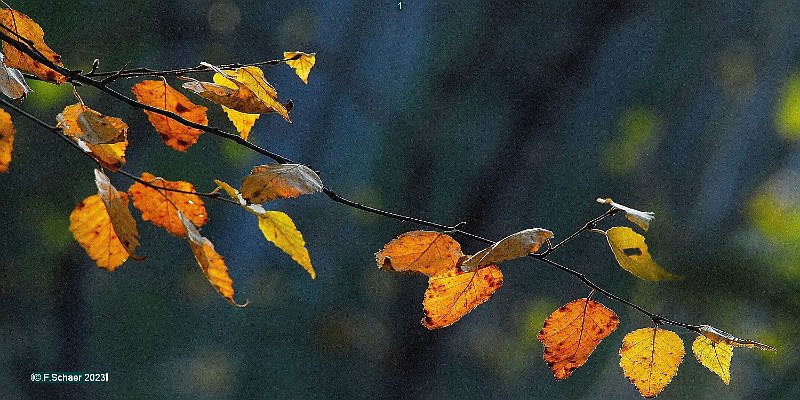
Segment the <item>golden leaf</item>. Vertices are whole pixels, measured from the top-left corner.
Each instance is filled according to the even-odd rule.
[[[11,115],[3,109],[0,109],[0,173],[8,172],[10,163],[12,158],[12,154],[15,131],[15,128],[12,122]]]
[[[322,181],[314,171],[302,164],[268,164],[254,167],[249,175],[244,178],[241,188],[241,195],[248,201],[254,203],[262,203],[281,198],[293,198],[303,194],[308,194],[321,191],[323,187]]]
[[[495,265],[501,262],[523,257],[536,252],[546,240],[553,238],[553,233],[548,230],[537,228],[520,231],[503,239],[491,246],[477,253],[466,260],[461,266],[462,271],[470,271],[485,265]]]
[[[112,271],[124,263],[130,256],[126,248],[120,241],[111,222],[106,206],[99,195],[92,195],[85,199],[77,205],[70,215],[70,230],[76,240],[84,249],[89,257],[101,268]],[[122,193],[122,197],[127,199],[126,195]]]
[[[99,170],[95,168],[95,182],[98,189],[98,193],[104,204],[117,237],[120,242],[126,250],[128,254],[135,257],[135,250],[139,245],[139,235],[135,221],[128,207],[128,198],[126,194],[118,191],[111,183],[108,177]]]
[[[620,365],[623,369],[625,375],[636,387],[643,397],[651,398],[657,395],[669,384],[676,373],[685,353],[683,343],[679,336],[673,332],[655,327],[657,328],[644,328],[631,332],[624,337],[622,345],[619,351],[620,357]]]
[[[135,207],[141,212],[143,220],[149,221],[155,225],[162,227],[172,234],[181,237],[186,237],[186,230],[176,211],[181,211],[195,226],[202,226],[207,222],[208,216],[203,201],[199,196],[189,193],[183,193],[170,190],[158,190],[149,186],[136,182],[129,188],[128,192],[131,196]],[[143,171],[141,179],[157,187],[190,192],[195,192],[195,188],[191,183],[183,181],[168,181]]]
[[[2,8],[0,12],[0,23],[18,36],[10,33],[11,37],[23,42],[28,41],[33,44],[33,48],[50,61],[59,66],[63,66],[59,55],[52,51],[44,42],[44,33],[41,27],[28,16],[9,8]],[[34,75],[43,80],[60,84],[66,82],[66,77],[32,58],[3,40],[3,51],[6,65]],[[20,37],[26,39],[21,41]]]
[[[611,334],[619,326],[619,319],[615,313],[598,302],[584,298],[568,303],[552,313],[545,321],[543,326],[536,338],[545,346],[544,359],[550,367],[556,379],[561,380],[568,378],[574,370],[583,365],[602,339]]]
[[[85,132],[78,120],[81,115],[87,110],[95,111],[81,104],[75,104],[65,107],[63,111],[57,115],[57,126],[61,128],[64,134],[72,138],[80,147],[85,152],[89,154],[105,167],[113,171],[117,171],[125,164],[125,151],[128,144],[127,139],[111,144],[99,144],[95,145],[84,141]],[[121,119],[113,117],[105,117],[104,121],[108,122],[115,129],[122,131],[127,132],[128,127]]]
[[[668,272],[656,264],[649,253],[648,248],[645,242],[645,238],[627,227],[613,227],[606,231],[607,240],[617,261],[621,267],[637,277],[644,280],[653,281],[682,279],[682,277],[672,274]]]
[[[266,239],[290,256],[295,261],[299,264],[315,279],[316,275],[312,265],[308,251],[305,246],[305,242],[302,235],[297,229],[291,218],[285,213],[278,211],[266,211],[258,215],[258,220],[259,228]]]
[[[710,339],[704,336],[700,335],[694,341],[692,348],[696,358],[700,363],[719,376],[726,385],[730,383],[730,365],[733,351],[731,346],[723,342],[719,343],[715,343]]]
[[[302,81],[306,84],[308,83],[308,77],[311,70],[315,63],[315,53],[308,54],[301,52],[284,52],[283,55],[284,59],[287,59],[286,64],[293,68]]]
[[[463,255],[460,244],[451,237],[443,233],[427,231],[411,231],[403,234],[385,245],[383,249],[376,253],[376,261],[379,268],[383,270],[420,273],[430,276],[442,275],[451,272]]]
[[[423,303],[425,315],[421,322],[428,329],[436,329],[448,326],[454,323],[481,304],[487,301],[503,283],[503,277],[501,271],[495,266],[487,266],[484,268],[469,272],[464,272],[456,267],[446,274],[429,277],[429,284],[424,297]]]
[[[136,84],[131,89],[139,102],[167,111],[174,113],[189,121],[204,125],[208,125],[207,108],[193,103],[185,96],[171,87],[164,80],[146,80]],[[195,143],[203,132],[202,130],[190,127],[161,114],[145,110],[144,112],[162,139],[170,148],[180,151],[185,151]]]

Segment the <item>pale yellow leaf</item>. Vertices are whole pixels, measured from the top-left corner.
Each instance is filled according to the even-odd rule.
[[[730,365],[733,351],[731,346],[723,342],[717,343],[704,336],[700,335],[694,341],[692,348],[696,358],[700,363],[719,376],[726,385],[730,383]]]
[[[310,71],[315,63],[315,53],[308,54],[301,52],[284,52],[283,55],[284,59],[287,59],[286,64],[293,68],[302,81],[307,84]]]
[[[259,228],[263,234],[265,238],[283,251],[299,264],[315,279],[316,275],[312,265],[308,251],[305,246],[305,242],[302,235],[297,229],[291,218],[285,213],[278,211],[266,211],[258,215]]]

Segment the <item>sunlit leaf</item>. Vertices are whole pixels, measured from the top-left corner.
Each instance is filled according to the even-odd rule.
[[[263,71],[259,68],[254,66],[248,66],[234,70],[220,71],[213,76],[214,83],[234,89],[238,89],[241,84],[250,89],[261,102],[267,106],[267,111],[257,113],[276,112],[282,116],[287,122],[291,122],[288,114],[290,110],[287,106],[278,101],[278,95],[276,89],[266,81]],[[246,112],[232,107],[228,107],[241,112]]]
[[[470,271],[485,265],[495,265],[502,262],[526,256],[537,251],[547,240],[553,238],[553,233],[545,229],[535,228],[521,231],[511,235],[501,240],[492,246],[486,248],[467,259],[461,266],[462,271]]]
[[[619,319],[615,313],[598,302],[584,298],[570,302],[552,313],[545,321],[543,327],[536,337],[545,347],[544,358],[553,372],[556,379],[561,380],[570,376],[573,371],[583,365],[602,339],[611,334],[619,326]]]
[[[119,143],[127,140],[127,134],[128,126],[121,119],[102,115],[98,111],[87,108],[77,116],[76,122],[82,133],[78,138],[83,140],[89,144],[95,145]]]
[[[108,177],[99,170],[95,168],[95,182],[98,189],[98,193],[104,204],[117,237],[120,242],[126,250],[128,254],[135,257],[135,251],[139,244],[139,233],[134,219],[128,207],[128,196],[123,192],[119,192],[111,183]]]
[[[413,272],[434,276],[449,273],[457,264],[463,255],[460,244],[451,237],[443,233],[428,231],[411,231],[403,234],[385,245],[383,249],[376,253],[376,261],[379,268],[388,271]]]
[[[640,227],[646,232],[649,228],[649,224],[654,218],[654,213],[650,212],[644,212],[619,204],[608,198],[603,199],[599,197],[596,201],[601,204],[606,204],[617,210],[625,212],[626,218]]]
[[[8,97],[15,100],[23,100],[32,90],[28,85],[22,73],[17,69],[6,66],[4,61],[4,57],[2,53],[0,53],[0,92],[1,92]]]
[[[620,363],[625,375],[636,387],[643,396],[649,398],[654,397],[661,392],[677,373],[678,367],[682,361],[685,351],[683,343],[679,336],[673,332],[659,328],[643,328],[625,335],[619,353],[621,358]]]
[[[312,265],[308,251],[305,246],[305,242],[302,235],[297,229],[291,218],[285,213],[278,211],[266,211],[258,215],[258,221],[259,227],[264,237],[287,254],[310,274],[312,279],[315,279],[316,275]]]
[[[185,96],[171,87],[164,80],[146,80],[136,84],[131,89],[139,102],[167,111],[174,113],[189,121],[204,125],[208,125],[207,108],[193,103]],[[154,112],[145,110],[148,119],[164,141],[170,148],[180,151],[185,151],[196,143],[203,131],[183,124],[168,117]]]
[[[301,52],[284,52],[283,55],[284,59],[291,59],[284,62],[293,68],[302,81],[307,84],[310,71],[315,63],[315,53],[308,54]]]
[[[22,42],[29,42],[33,44],[33,48],[50,61],[57,65],[62,66],[60,56],[51,50],[44,42],[44,32],[39,25],[26,15],[8,8],[2,8],[0,12],[0,23],[18,36],[9,32],[9,36]],[[3,53],[5,57],[5,65],[35,75],[43,80],[60,84],[66,81],[65,76],[40,63],[3,40]]]
[[[65,107],[63,111],[57,115],[57,126],[61,128],[64,134],[70,137],[79,144],[82,150],[89,154],[105,167],[113,171],[119,170],[125,163],[125,153],[128,143],[126,140],[111,144],[102,144],[94,145],[83,139],[86,134],[78,119],[85,111],[91,109],[81,104],[76,104]],[[109,122],[114,129],[127,132],[128,127],[121,119],[107,116],[105,121]]]
[[[234,296],[233,281],[230,276],[226,265],[222,256],[217,253],[212,242],[201,235],[194,224],[179,211],[176,211],[176,217],[182,224],[187,235],[187,240],[196,259],[204,274],[211,284],[218,292],[222,296],[231,304],[240,307],[248,306],[249,302],[242,304],[235,303]]]
[[[131,256],[119,239],[111,222],[106,206],[99,195],[92,195],[85,199],[77,205],[70,215],[70,229],[75,239],[84,249],[89,257],[101,268],[112,271],[124,263]],[[127,198],[123,192],[122,198]]]
[[[470,272],[464,272],[456,267],[446,274],[429,277],[429,283],[423,301],[425,315],[421,322],[427,329],[436,329],[448,326],[454,323],[481,304],[487,301],[503,283],[503,276],[500,270],[495,266],[489,266]]]
[[[314,171],[304,165],[296,164],[269,164],[254,167],[249,175],[244,178],[241,188],[241,195],[248,201],[252,203],[262,203],[281,198],[293,198],[303,194],[308,194],[321,191],[323,187],[321,179]]]
[[[734,347],[739,347],[756,348],[761,350],[776,351],[776,349],[772,347],[762,343],[747,339],[738,338],[726,332],[709,325],[700,325],[700,331],[703,336],[715,343],[724,343]]]
[[[681,279],[681,277],[668,272],[656,264],[652,258],[645,243],[645,238],[628,227],[613,227],[606,231],[607,239],[614,255],[616,259],[622,268],[641,279],[651,281],[672,280]]]
[[[693,351],[696,358],[700,363],[719,376],[726,385],[730,383],[730,365],[733,351],[731,346],[723,342],[717,343],[706,337],[701,335],[696,338],[692,346]]]
[[[216,184],[217,184],[219,188],[225,191],[230,197],[232,199],[238,202],[240,205],[245,206],[247,203],[241,195],[239,191],[230,185],[223,181],[214,179]]]
[[[155,225],[162,227],[174,235],[181,237],[185,237],[187,233],[183,224],[176,211],[181,211],[195,226],[202,226],[207,222],[208,218],[204,204],[201,198],[195,194],[178,192],[172,190],[178,190],[185,192],[195,192],[195,188],[191,183],[183,181],[169,181],[146,172],[142,172],[141,180],[148,182],[152,185],[161,188],[166,188],[171,190],[158,190],[137,182],[132,185],[128,191],[133,201],[134,206],[141,212],[143,220],[149,221]]]
[[[10,163],[12,158],[12,154],[15,131],[15,128],[12,122],[11,115],[3,109],[0,109],[0,173],[8,172]]]

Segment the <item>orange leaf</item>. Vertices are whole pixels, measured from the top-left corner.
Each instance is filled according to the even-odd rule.
[[[128,143],[124,136],[120,142],[111,144],[98,144],[96,145],[86,142],[85,138],[86,134],[83,127],[87,125],[79,123],[79,117],[87,111],[93,112],[102,115],[81,104],[75,104],[66,107],[61,113],[57,115],[57,126],[61,127],[65,135],[69,136],[78,143],[83,150],[97,160],[105,167],[113,171],[117,171],[125,164],[125,153]],[[121,119],[113,117],[105,117],[104,121],[108,122],[113,128],[122,131],[127,132],[128,126]]]
[[[676,374],[685,353],[683,343],[679,336],[673,332],[655,327],[657,328],[644,328],[631,332],[624,337],[619,353],[621,357],[620,363],[625,375],[638,389],[642,396],[650,398],[659,394]]]
[[[168,85],[165,81],[147,80],[138,83],[131,89],[139,102],[168,111],[172,112],[187,120],[204,125],[208,125],[207,108],[193,103],[185,96]],[[144,111],[149,120],[166,144],[175,150],[184,151],[197,142],[198,138],[203,131],[198,129],[189,127],[166,116],[149,111]]]
[[[411,231],[403,234],[385,245],[383,249],[376,253],[376,262],[380,269],[391,271],[407,271],[421,273],[429,276],[433,276],[445,274],[453,269],[463,255],[460,244],[451,237],[440,232],[422,231]]]
[[[15,129],[11,119],[11,115],[3,109],[0,109],[0,173],[8,172],[12,156],[12,152],[14,139]]]
[[[120,241],[111,222],[106,206],[99,195],[92,195],[80,202],[70,215],[70,230],[76,240],[85,250],[90,258],[95,261],[100,268],[112,271],[124,263],[129,258],[129,253]],[[121,197],[127,201],[127,195],[121,192]]]
[[[536,337],[545,347],[544,358],[553,372],[556,379],[560,380],[568,378],[574,370],[583,365],[599,343],[603,339],[612,333],[619,326],[619,319],[615,313],[598,302],[585,298],[570,302],[552,313],[545,321],[543,327]]]
[[[310,71],[315,63],[315,53],[308,54],[301,52],[284,52],[283,55],[284,59],[293,59],[285,61],[287,65],[293,68],[302,81],[307,84]]]
[[[213,243],[208,239],[200,235],[194,224],[179,211],[176,211],[176,218],[184,225],[184,230],[188,233],[187,239],[195,258],[204,274],[215,289],[231,304],[240,307],[248,306],[249,300],[243,304],[236,303],[233,298],[234,295],[233,282],[229,274],[223,258],[215,251]]]
[[[517,258],[526,256],[537,251],[545,241],[553,238],[553,233],[549,230],[538,228],[528,229],[513,234],[488,247],[467,259],[461,266],[461,270],[469,271],[485,265],[495,265],[499,263]]]
[[[44,42],[44,33],[41,27],[26,15],[9,8],[0,9],[0,23],[11,31],[21,36],[17,37],[12,33],[8,34],[19,41],[30,41],[35,49],[45,57],[56,65],[63,66],[59,55],[52,51]],[[3,41],[3,50],[6,65],[37,76],[43,80],[60,84],[66,82],[66,77],[33,59],[8,43]],[[25,40],[20,40],[22,36]]]
[[[427,329],[436,329],[448,326],[456,322],[479,305],[487,301],[503,283],[503,277],[501,271],[495,266],[489,266],[470,272],[464,272],[455,267],[447,274],[429,277],[429,285],[425,293],[423,303],[425,316],[421,322]]]
[[[106,207],[111,223],[120,242],[125,248],[128,254],[135,257],[135,250],[139,245],[139,235],[135,221],[132,216],[128,206],[128,199],[127,194],[119,192],[111,183],[108,177],[99,170],[95,168],[95,182],[98,189],[98,193]]]
[[[252,203],[262,203],[281,198],[293,198],[303,194],[308,194],[321,191],[323,187],[322,181],[314,171],[304,165],[296,164],[268,164],[254,167],[249,175],[244,178],[241,188],[241,196]]]
[[[195,226],[202,226],[207,222],[208,218],[202,199],[197,195],[166,190],[158,190],[137,182],[130,187],[128,192],[131,196],[135,207],[141,212],[143,219],[163,228],[174,235],[181,237],[186,237],[187,233],[185,228],[176,211],[181,211]],[[157,187],[190,192],[195,192],[195,188],[191,183],[183,181],[168,181],[143,171],[141,179]]]

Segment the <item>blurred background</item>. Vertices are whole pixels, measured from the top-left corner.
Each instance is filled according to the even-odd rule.
[[[38,22],[68,67],[88,69],[97,57],[103,70],[130,67],[172,68],[280,58],[283,51],[317,52],[317,62],[305,86],[287,65],[265,67],[266,78],[295,103],[291,126],[273,114],[258,120],[250,141],[316,168],[330,188],[357,201],[447,224],[466,222],[466,229],[495,239],[529,227],[549,228],[562,238],[606,210],[593,200],[602,196],[658,215],[647,236],[653,257],[667,270],[687,276],[681,282],[643,283],[618,267],[602,236],[586,234],[552,255],[553,259],[584,272],[597,283],[649,309],[688,323],[704,323],[776,346],[778,353],[736,349],[729,387],[693,359],[690,332],[678,330],[688,349],[678,374],[659,399],[800,398],[800,101],[800,6],[792,1],[666,2],[626,1],[557,2],[443,1],[158,1],[28,0],[10,4]],[[372,255],[396,235],[418,228],[341,206],[320,195],[266,205],[290,214],[304,235],[319,278],[315,280],[262,237],[250,215],[224,203],[207,202],[211,220],[202,231],[226,258],[239,300],[253,301],[245,310],[231,307],[208,284],[183,241],[140,221],[145,262],[130,261],[111,274],[96,267],[70,235],[68,216],[77,203],[95,192],[91,162],[52,135],[11,112],[18,131],[10,173],[0,175],[0,399],[204,398],[435,399],[478,398],[640,398],[620,370],[617,351],[625,333],[651,324],[646,317],[612,300],[597,298],[620,315],[622,324],[567,381],[556,382],[542,358],[543,348],[534,338],[546,316],[560,305],[589,293],[576,279],[530,259],[505,264],[505,285],[492,299],[451,327],[431,332],[419,325],[425,278],[378,271]],[[103,113],[122,117],[131,126],[127,170],[192,182],[202,191],[212,190],[214,177],[237,185],[252,166],[271,161],[206,133],[186,154],[165,147],[142,114],[87,88],[78,89],[85,102]],[[48,121],[73,100],[70,88],[30,82],[35,92],[21,105]],[[89,385],[31,384],[30,373],[38,371],[109,372],[111,383]],[[211,124],[233,131],[223,112],[200,98],[190,98],[209,107]],[[116,82],[114,87],[127,94],[135,80]],[[481,244],[462,239],[465,252],[479,251]],[[122,176],[111,176],[120,190],[131,184]]]

